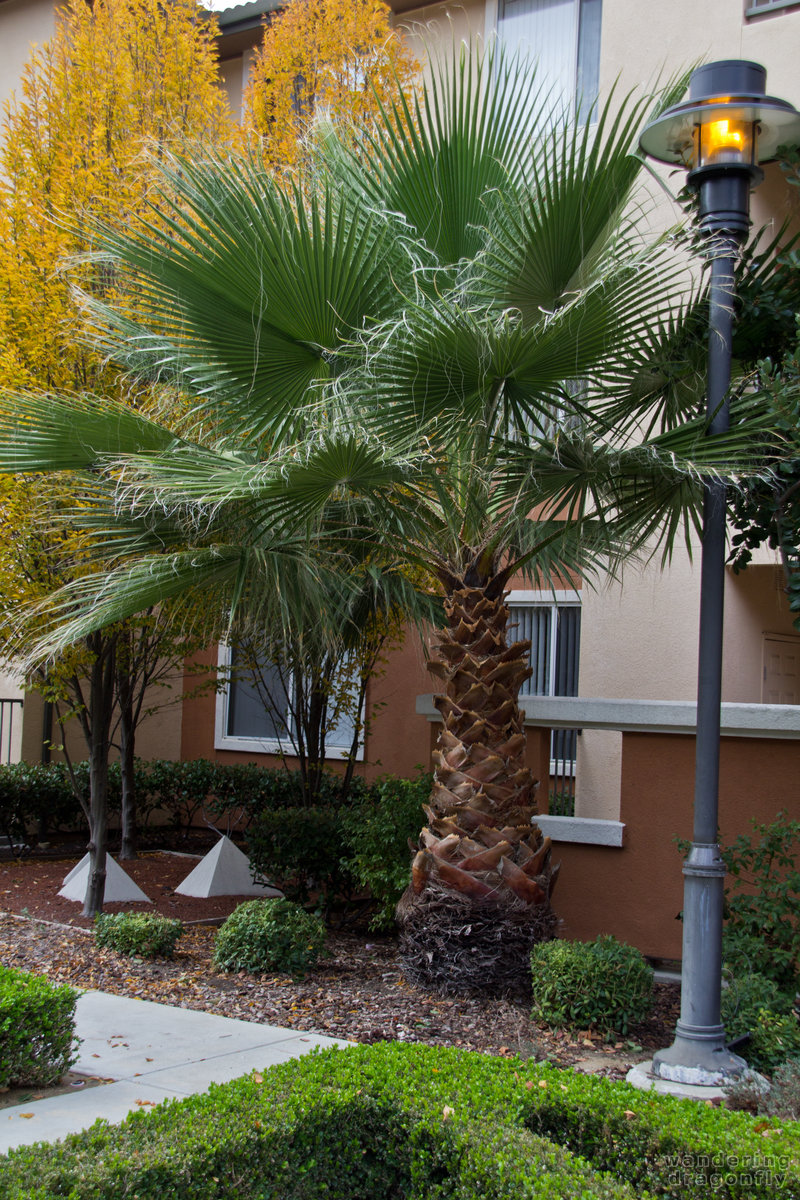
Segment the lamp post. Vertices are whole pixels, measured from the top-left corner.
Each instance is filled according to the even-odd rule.
[[[764,177],[759,164],[775,157],[778,145],[800,140],[800,115],[792,105],[765,95],[766,70],[749,61],[729,60],[704,65],[691,74],[689,100],[667,110],[643,130],[639,148],[654,159],[688,168],[688,184],[699,193],[699,223],[710,262],[707,410],[710,437],[728,430],[735,263],[749,228],[749,192]],[[672,1046],[653,1056],[653,1075],[679,1083],[717,1085],[742,1073],[747,1063],[727,1049],[721,1017],[722,930],[725,868],[717,841],[726,501],[724,483],[709,480],[704,488],[693,845],[683,868],[684,890],[681,1012]]]

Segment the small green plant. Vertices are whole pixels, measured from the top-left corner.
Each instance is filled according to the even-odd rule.
[[[794,1057],[783,1063],[775,1072],[770,1086],[753,1074],[747,1075],[725,1089],[726,1095],[725,1104],[728,1109],[748,1112],[754,1115],[770,1116],[785,1121],[800,1121],[800,1057]]]
[[[254,973],[269,971],[283,972],[299,977],[315,964],[324,947],[326,932],[322,921],[286,899],[256,899],[239,905],[218,931],[213,958],[214,966],[224,970],[243,970]]]
[[[424,819],[422,805],[429,800],[432,778],[429,773],[420,773],[416,779],[405,779],[389,776],[378,781],[373,794],[342,814],[342,824],[347,854],[345,864],[358,883],[369,890],[378,910],[370,923],[372,929],[386,929],[393,925],[396,905],[409,883],[411,856],[409,841],[415,844]]]
[[[789,1058],[800,1054],[800,1025],[792,1010],[792,997],[781,991],[775,981],[762,975],[752,974],[732,978],[723,990],[721,1008],[722,1020],[729,1037],[736,1038],[749,1034],[750,1041],[742,1052],[749,1065],[757,1070],[771,1073]]]
[[[15,1086],[49,1086],[57,1082],[75,1060],[74,1016],[77,993],[65,985],[53,985],[44,977],[0,966],[0,1088]]]
[[[147,957],[173,957],[176,943],[183,932],[181,921],[149,913],[122,913],[110,914],[102,913],[95,918],[94,933],[97,946],[113,950],[124,955]]]
[[[619,942],[612,935],[604,935],[592,942],[553,941],[535,946],[531,954],[533,1001],[532,1017],[556,1028],[597,1029],[607,1034],[614,1032],[626,1035],[630,1025],[645,1018],[652,1005],[653,972],[638,949]]]
[[[798,899],[800,888],[800,821],[789,821],[785,812],[780,812],[771,824],[753,824],[753,835],[742,835],[721,851],[731,879],[726,892],[725,926],[723,948],[725,962],[735,975],[758,973],[773,979],[782,991],[794,991],[797,985],[800,962],[800,922],[798,918]]]

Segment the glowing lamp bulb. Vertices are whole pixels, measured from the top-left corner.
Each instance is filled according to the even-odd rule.
[[[755,123],[726,117],[706,121],[696,125],[696,166],[747,164],[754,159]]]

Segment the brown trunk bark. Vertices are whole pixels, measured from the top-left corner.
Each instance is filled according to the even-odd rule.
[[[520,686],[530,675],[528,642],[508,643],[506,633],[509,611],[495,579],[453,587],[444,605],[449,626],[438,637],[439,662],[431,667],[444,681],[444,694],[435,700],[444,724],[434,755],[434,782],[427,818],[412,866],[412,880],[398,907],[402,954],[407,976],[422,987],[445,992],[516,993],[530,988],[530,951],[533,944],[551,937],[556,923],[549,900],[557,872],[550,864],[551,844],[533,822],[536,781],[526,764],[524,723],[518,702]]]
[[[90,743],[90,838],[89,845],[90,865],[89,878],[82,915],[92,918],[102,911],[105,891],[107,845],[108,772],[111,724],[114,690],[113,676],[114,646],[99,634],[89,640],[91,649],[95,650],[95,660],[91,668],[90,689],[91,736]]]

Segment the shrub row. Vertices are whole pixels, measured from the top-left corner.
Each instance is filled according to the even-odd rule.
[[[56,1082],[74,1062],[74,1015],[77,993],[65,985],[53,985],[45,978],[0,965],[0,1088],[15,1086],[49,1086]]]
[[[247,818],[262,812],[304,807],[300,773],[250,764],[227,764],[201,759],[182,762],[137,759],[133,770],[138,822],[145,826],[156,808],[165,812],[175,826],[187,828],[205,812],[213,818],[223,817],[232,810],[243,809]],[[77,805],[66,763],[46,764],[15,763],[0,766],[0,826],[24,837],[39,820],[46,817],[52,830],[79,828],[83,819]],[[340,776],[324,773],[317,804],[326,810],[343,808]],[[354,804],[374,798],[381,785],[368,785],[358,776],[352,779],[345,804]],[[109,802],[112,811],[120,809],[121,785],[119,762],[110,765]],[[73,765],[77,785],[86,800],[89,795],[89,763],[79,762]]]
[[[0,1172],[0,1198],[46,1200],[61,1195],[77,1200],[169,1200],[190,1195],[196,1200],[313,1200],[383,1200],[387,1198],[473,1200],[632,1200],[633,1196],[731,1200],[787,1199],[798,1196],[799,1127],[641,1092],[604,1079],[447,1048],[393,1043],[311,1055],[145,1113],[135,1113],[117,1128],[100,1124],[59,1144],[24,1147],[10,1153]]]

